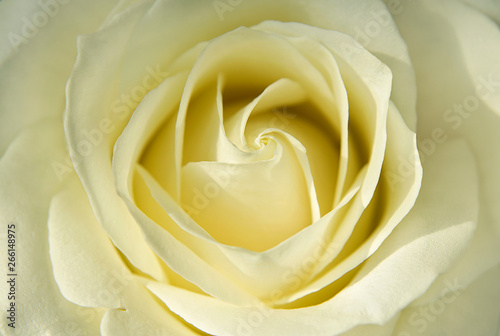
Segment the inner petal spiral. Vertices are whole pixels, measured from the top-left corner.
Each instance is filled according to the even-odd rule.
[[[313,41],[300,39],[293,44],[277,35],[251,30],[244,28],[194,48],[179,58],[178,64],[184,64],[195,59],[180,104],[179,112],[158,132],[175,143],[176,196],[182,207],[196,222],[219,242],[256,251],[263,251],[272,248],[316,221],[334,207],[335,187],[339,172],[340,140],[347,133],[341,131],[346,116],[338,111],[345,109],[345,101],[336,97],[344,95],[344,88],[336,92],[332,89],[341,84],[332,55],[323,47]],[[296,47],[314,47],[324,60],[318,60],[309,52]],[[151,168],[164,174],[175,174],[170,163],[165,169]],[[147,154],[143,160],[147,167],[157,165]],[[158,146],[153,139],[151,147]],[[224,45],[225,52],[219,52]]]

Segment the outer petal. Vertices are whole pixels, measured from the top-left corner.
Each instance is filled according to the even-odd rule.
[[[142,271],[158,279],[164,276],[160,266],[149,246],[142,239],[133,239],[141,235],[140,230],[117,195],[114,186],[110,162],[113,139],[123,123],[131,109],[125,109],[125,114],[116,115],[111,113],[111,109],[119,81],[121,59],[129,37],[135,25],[149,8],[149,2],[131,8],[110,20],[107,28],[89,36],[84,36],[79,39],[79,47],[80,53],[67,88],[68,101],[65,119],[65,129],[68,140],[70,155],[97,217],[107,234],[133,265]],[[113,44],[102,43],[114,38]]]
[[[418,134],[422,161],[430,160],[442,143],[458,134],[466,139],[470,144],[479,169],[480,197],[481,209],[477,234],[464,257],[452,270],[456,276],[460,276],[462,283],[467,285],[483,272],[500,262],[500,206],[500,193],[498,189],[500,182],[500,134],[500,64],[498,56],[500,52],[500,31],[497,25],[486,16],[459,1],[418,1],[406,2],[400,14],[395,16],[403,36],[408,43],[412,60],[416,69],[419,92],[418,109],[419,117]],[[489,4],[497,9],[499,5],[486,1],[479,1],[480,4]]]
[[[173,321],[170,319],[152,319],[150,312],[142,312],[133,308],[126,311],[118,310],[110,310],[104,315],[101,327],[101,336],[135,336],[139,335],[170,336],[190,336],[201,335],[185,326],[179,327],[174,325],[180,323],[177,321]]]
[[[495,267],[484,274],[467,287],[463,287],[458,278],[448,277],[440,281],[447,290],[443,291],[441,296],[435,298],[431,295],[432,300],[427,304],[422,305],[412,304],[405,309],[388,323],[382,326],[374,325],[359,326],[342,335],[347,336],[415,336],[419,335],[434,336],[467,336],[471,335],[484,336],[493,336],[500,332],[500,288],[498,284],[500,280],[500,268]],[[427,293],[422,297],[428,297]]]
[[[468,4],[472,7],[474,7],[479,11],[485,15],[489,16],[490,17],[499,24],[500,24],[500,3],[494,0],[460,0]]]
[[[104,335],[126,335],[123,331],[124,326],[130,335],[134,335],[133,331],[138,329],[151,330],[159,329],[166,334],[186,335],[192,333],[189,329],[173,317],[169,311],[155,301],[142,284],[139,276],[134,276],[121,259],[119,254],[95,219],[83,189],[77,178],[74,174],[54,197],[51,204],[49,220],[49,236],[51,261],[54,269],[54,276],[61,292],[68,300],[83,306],[113,308],[107,311],[102,319],[101,330]]]
[[[13,1],[0,1],[0,154],[2,154],[17,133],[27,126],[45,118],[61,116],[64,109],[64,87],[76,58],[76,35],[96,30],[117,1],[113,0],[93,1],[77,0],[65,1],[59,0],[29,1],[31,0]]]
[[[17,323],[15,329],[8,327],[4,312],[0,321],[0,330],[3,335],[19,335],[72,334],[97,333],[103,311],[80,307],[70,303],[62,296],[53,278],[51,262],[49,258],[49,248],[47,230],[47,218],[50,199],[60,186],[51,165],[55,161],[62,160],[66,154],[63,133],[59,122],[53,120],[35,125],[21,133],[10,146],[0,161],[0,220],[2,224],[2,244],[6,243],[4,232],[7,233],[7,223],[16,223],[16,271],[17,275],[16,290]],[[9,292],[5,278],[7,264],[5,261],[2,265],[2,279],[0,289],[3,294]],[[2,310],[6,309],[7,300],[2,296]]]
[[[341,335],[344,336],[403,336],[401,335],[393,334],[395,328],[399,318],[400,314],[399,313],[387,323],[383,325],[379,325],[373,324],[358,326]]]
[[[497,334],[500,320],[500,267],[495,267],[482,275],[467,287],[461,287],[460,283],[450,279],[445,282],[451,291],[426,305],[418,306],[413,305],[403,311],[396,328],[394,335],[399,336],[425,335],[432,336],[488,336]]]

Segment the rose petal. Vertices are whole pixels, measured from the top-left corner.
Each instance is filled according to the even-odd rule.
[[[224,107],[226,117],[224,123],[227,135],[236,146],[243,150],[247,144],[245,133],[245,127],[251,115],[255,115],[278,106],[290,106],[297,105],[306,101],[307,96],[303,89],[299,83],[288,78],[281,78],[264,89],[264,91],[250,102],[243,107],[235,111],[234,104]]]
[[[63,162],[66,154],[63,131],[59,120],[50,120],[25,129],[11,144],[0,161],[0,186],[0,219],[7,235],[7,224],[15,223],[15,272],[16,276],[15,291],[15,300],[7,300],[7,295],[10,291],[7,281],[10,277],[4,277],[0,284],[0,290],[5,293],[4,308],[11,302],[16,302],[16,322],[14,330],[6,325],[11,322],[3,316],[0,322],[0,330],[7,335],[14,331],[25,336],[43,333],[58,334],[97,333],[99,324],[103,311],[99,309],[90,309],[77,306],[67,301],[61,294],[53,277],[47,235],[47,218],[50,200],[60,186],[57,175],[53,169],[53,164]],[[14,272],[7,270],[7,260],[2,265],[2,273],[6,275]]]
[[[92,35],[79,36],[79,56],[67,87],[68,103],[65,118],[65,129],[68,140],[70,154],[78,174],[86,191],[97,218],[110,238],[132,264],[142,271],[159,279],[165,276],[154,254],[144,240],[136,238],[141,236],[140,230],[115,191],[111,167],[111,147],[120,128],[131,108],[117,115],[113,99],[116,93],[122,55],[127,44],[128,39],[135,25],[149,8],[148,3],[142,3],[122,13],[111,21],[108,27]],[[109,44],[102,42],[110,40],[114,42]]]
[[[134,81],[137,82],[137,76],[138,69],[143,69],[136,61],[135,57],[140,54],[144,56],[141,52],[133,54],[127,53],[123,60],[124,69],[128,69],[122,75],[122,84],[123,88],[131,87],[131,86]],[[174,49],[162,55],[163,60],[167,60],[171,57],[175,57],[175,50],[180,51],[180,49]],[[156,25],[159,21],[151,20],[151,16],[148,20],[143,20],[139,22],[138,27],[154,22]],[[145,57],[144,60],[151,60],[151,57],[157,57],[158,55],[153,51],[158,49],[153,48],[149,50],[149,56]],[[194,40],[192,40],[191,37],[186,36],[186,39],[182,43],[175,45],[180,47],[190,45],[188,44],[184,44]],[[132,42],[128,50],[143,50],[148,49],[134,48]],[[160,3],[157,3],[155,9],[163,10]],[[129,41],[136,41],[135,37]],[[368,181],[373,181],[373,178],[369,178]],[[370,194],[365,191],[364,195]],[[112,26],[112,19],[110,22],[110,26]],[[155,36],[148,36],[149,39]],[[158,30],[164,32],[168,30]],[[142,35],[137,32],[137,36]],[[165,20],[160,21],[165,23]],[[126,89],[122,89],[121,91],[125,90],[126,93]],[[142,41],[146,44],[149,42],[146,42]],[[197,16],[193,13],[194,17]],[[148,13],[149,16],[152,13]],[[112,43],[116,43],[114,40]],[[374,165],[375,168],[378,165]],[[172,6],[169,10],[173,8]],[[365,197],[365,202],[367,201]],[[380,158],[381,161],[381,155]],[[97,186],[97,184],[94,185]]]
[[[498,23],[496,24],[500,24],[500,7],[499,3],[494,0],[461,0],[465,3],[466,3],[472,7],[474,7],[483,14],[490,17]]]
[[[470,155],[464,155],[468,150],[463,142],[451,141],[437,151],[436,155],[424,166],[426,174],[420,195],[414,208],[404,220],[358,273],[353,283],[327,302],[315,306],[298,309],[284,310],[273,310],[265,306],[247,307],[238,307],[207,297],[202,296],[166,285],[152,282],[148,286],[172,311],[204,331],[224,335],[233,335],[250,323],[248,334],[271,335],[279,333],[290,335],[300,335],[313,333],[317,335],[335,335],[362,324],[385,324],[400,310],[425,291],[438,275],[446,270],[465,248],[473,233],[477,212],[476,194],[474,193],[476,176]],[[448,199],[446,212],[442,203],[437,200]],[[443,169],[448,173],[442,176]]]
[[[224,106],[225,114],[230,116],[225,120],[225,128],[231,141],[243,151],[247,145],[247,137],[254,140],[264,130],[269,128],[282,130],[296,138],[306,152],[303,156],[307,158],[307,162],[301,162],[302,168],[306,176],[313,213],[313,222],[319,219],[319,215],[325,215],[332,207],[340,155],[336,139],[332,136],[331,132],[322,128],[307,119],[312,113],[304,113],[300,107],[294,108],[294,106],[306,103],[306,96],[302,87],[297,82],[284,78],[270,85],[256,98],[250,103],[239,109],[237,104],[228,104]],[[224,157],[220,157],[221,162],[225,162]],[[282,111],[276,107],[284,106]],[[231,113],[235,107],[238,112]],[[343,109],[347,111],[347,106]]]
[[[394,334],[394,330],[398,321],[400,315],[399,312],[396,316],[387,323],[383,325],[370,324],[366,325],[362,325],[354,328],[341,335],[343,336],[404,336],[400,335]]]
[[[305,35],[322,43],[336,59],[349,102],[349,132],[355,132],[355,136],[351,137],[349,152],[368,152],[370,164],[369,163],[365,185],[362,189],[362,199],[364,207],[368,204],[374,191],[382,163],[386,137],[385,127],[392,77],[392,71],[348,36],[334,32],[296,23],[282,23],[269,21],[258,25],[254,28],[287,36],[300,36]],[[336,197],[338,200],[343,189],[349,187],[349,182],[353,180],[358,170],[349,160],[347,170],[347,180],[344,186],[344,177],[340,175],[337,182],[337,190]],[[341,165],[346,154],[341,147]],[[348,132],[342,128],[342,136],[346,136]],[[353,142],[359,145],[352,151]],[[342,113],[342,101],[339,109]],[[336,98],[342,100],[341,94]],[[343,167],[341,166],[339,173],[342,173]],[[292,38],[291,43],[295,42]]]
[[[316,266],[315,279],[301,290],[294,294],[293,299],[326,288],[331,283],[336,281],[359,265],[374,253],[411,209],[419,192],[422,175],[422,169],[418,161],[415,136],[407,127],[393,104],[390,105],[388,120],[388,141],[382,176],[374,199],[367,212],[369,216],[358,218],[357,212],[353,211],[343,219],[333,237],[332,244],[327,250],[326,254],[334,255],[330,258],[326,257]],[[373,208],[384,207],[383,214],[373,213]],[[333,263],[326,268],[325,261],[334,259]],[[377,221],[377,225],[373,230],[372,225],[373,217]],[[360,200],[355,198],[353,203],[359,207]]]
[[[116,143],[113,160],[113,166],[115,170],[115,179],[117,182],[117,190],[126,198],[131,199],[132,195],[127,188],[127,183],[130,179],[130,165],[136,159],[141,147],[149,136],[148,134],[162,116],[165,109],[168,110],[163,103],[159,103],[163,100],[171,101],[170,96],[173,92],[170,87],[167,80],[145,97],[143,101],[138,107],[126,128]],[[176,229],[175,224],[173,227],[167,223],[172,222],[167,218],[157,221],[163,225],[168,225],[169,232],[173,233],[184,242],[190,242],[189,247],[194,250],[202,250],[197,254],[206,259],[213,259],[212,255],[220,249],[211,249],[210,253],[206,248],[202,248],[203,242],[199,241],[195,243]],[[314,241],[311,245],[312,249],[316,247]],[[239,267],[245,264],[238,262]],[[159,219],[156,215],[154,218]],[[241,256],[247,258],[249,257]]]
[[[61,191],[52,198],[48,219],[50,254],[54,275],[60,290],[67,300],[87,307],[104,307],[121,308],[125,304],[120,296],[132,277],[103,230],[97,222],[91,209],[88,204],[85,193],[74,173],[65,182]]]
[[[292,149],[279,144],[274,158],[267,161],[240,165],[236,166],[218,163],[199,163],[186,165],[183,170],[184,177],[182,202],[193,209],[190,214],[192,218],[216,239],[220,242],[229,245],[241,247],[256,251],[262,251],[273,247],[310,224],[312,220],[307,189],[303,173]],[[230,181],[224,188],[212,181],[220,178],[220,172],[235,171],[239,172],[230,176]]]
[[[490,19],[458,1],[440,1],[406,2],[401,15],[395,17],[404,38],[408,41],[412,59],[416,68],[419,91],[419,144],[422,160],[431,159],[442,142],[457,135],[465,138],[469,142],[477,162],[479,174],[481,208],[477,234],[466,254],[453,270],[465,286],[486,270],[500,262],[499,244],[500,236],[500,194],[497,189],[500,184],[500,147],[492,145],[500,142],[499,132],[500,126],[500,64],[497,57],[500,53],[500,30]]]
[[[122,132],[114,145],[112,161],[112,165],[114,181],[118,193],[123,195],[128,198],[132,198],[132,171],[156,130],[160,129],[162,125],[168,122],[169,118],[175,118],[175,113],[179,103],[182,92],[187,76],[185,71],[165,79],[158,87],[147,94],[135,110],[125,128]],[[160,176],[165,177],[174,185],[178,182],[175,180],[173,181],[167,178],[175,175],[174,171],[162,170]],[[157,153],[157,158],[151,158],[149,161],[162,160],[164,156],[171,157],[164,154],[169,148],[163,148],[164,153]],[[154,169],[158,166],[165,168],[163,165],[156,162],[152,162],[147,166]],[[151,152],[146,155],[152,155]]]
[[[498,264],[498,240],[492,238],[487,226],[480,224],[483,223],[480,212],[479,220],[479,224],[471,241],[465,252],[457,262],[444,274],[437,278],[435,282],[427,291],[425,296],[418,299],[417,304],[427,304],[433,300],[438,299],[442,292],[446,289],[447,279],[460,279],[460,283],[466,286],[470,284],[478,276],[479,272],[486,270]]]
[[[376,68],[380,63],[375,62],[373,58],[371,58],[367,53],[363,54],[361,50],[354,54],[361,58],[366,56],[369,61],[362,64],[367,64],[364,69],[357,69],[362,75],[360,76],[364,76],[362,80],[363,81],[367,83],[368,84],[363,84],[369,87],[369,89],[375,90],[373,94],[376,98],[380,105],[376,108],[380,111],[376,113],[378,122],[376,122],[380,124],[378,127],[376,131],[372,131],[366,132],[364,133],[368,133],[377,134],[373,152],[372,155],[374,157],[373,162],[374,160],[373,165],[370,165],[371,172],[372,176],[369,178],[365,177],[365,181],[370,181],[377,180],[377,178],[375,178],[374,174],[377,174],[377,166],[381,161],[382,156],[380,155],[384,148],[381,144],[381,140],[383,142],[385,139],[385,135],[384,137],[385,132],[384,132],[380,129],[383,128],[381,124],[384,120],[383,116],[386,114],[382,112],[385,110],[384,105],[384,99],[383,94],[378,91],[374,89],[372,89],[372,86],[377,87],[377,83],[372,83],[373,81],[372,77],[375,77],[375,74],[379,74],[380,73],[376,71],[380,68]],[[404,211],[400,210],[403,212],[396,216],[392,219],[392,226],[388,227],[385,228],[385,231],[380,231],[385,233],[383,234],[378,236],[379,241],[376,245],[371,247],[372,248],[372,252],[370,254],[372,253],[381,242],[383,240],[398,221],[398,215],[400,219],[403,215],[404,215],[405,211],[409,211],[407,206]],[[357,221],[355,217],[362,213],[364,207],[363,205],[356,210],[357,211],[352,211],[353,214],[356,213],[351,219],[353,219],[349,221],[351,230],[347,232],[347,237],[345,234],[343,239],[347,239],[349,235],[349,232],[351,232],[354,225]],[[350,73],[348,72],[350,71],[352,72],[347,65],[343,65],[344,69],[344,71],[348,73],[349,80],[353,83],[351,83],[352,89],[361,87],[360,86],[359,84],[352,84],[356,82],[357,78],[356,79],[356,74]],[[353,42],[344,36],[334,35],[331,39],[327,41],[334,49],[333,45],[336,43],[333,43],[333,39],[336,38],[340,38],[342,43],[339,44],[348,45]],[[228,251],[224,253],[229,256],[229,252],[230,253],[234,256],[231,256],[232,260],[239,253],[240,255],[241,256],[237,258],[245,257],[247,261],[249,260],[245,256],[246,253],[242,253],[237,250],[233,250],[233,251],[228,250]],[[351,269],[358,265],[366,256],[366,254],[363,258],[359,259],[358,263],[355,263],[349,266]],[[359,120],[364,119],[367,117],[363,118],[360,114],[360,116],[353,116],[353,120],[359,119],[358,120],[358,124],[360,123]],[[367,186],[366,190],[368,190],[373,189],[375,186],[371,182],[371,186]],[[273,254],[282,255],[288,255],[281,252],[277,254],[278,248],[277,250],[272,252]],[[303,249],[303,251],[302,256],[303,254],[302,260],[305,256],[309,255],[305,253],[306,249]],[[254,265],[258,268],[256,269],[261,268],[265,266],[264,264],[260,266],[257,264]],[[199,237],[205,236],[206,238],[206,233],[200,231],[201,236]],[[237,263],[235,259],[235,264],[238,265],[244,264],[245,263],[238,262]],[[272,27],[277,24],[275,23],[269,23],[270,27]],[[370,196],[365,196],[365,198],[364,202],[367,202],[367,198],[372,197]],[[413,201],[408,201],[410,208]],[[286,25],[286,27],[290,27],[294,28],[294,26],[292,25]],[[199,251],[203,250],[206,252],[206,248],[202,249],[200,247]],[[258,261],[260,260],[258,259],[265,260],[264,258],[261,258],[253,260]],[[369,115],[369,112],[365,112],[364,116]],[[281,281],[283,277],[278,276],[278,277],[274,276],[274,278],[281,278]],[[183,225],[182,221],[178,224],[182,227]],[[365,195],[369,195],[369,191],[367,192],[365,191]],[[322,222],[327,224],[328,219]],[[359,252],[358,255],[366,253],[364,252]],[[377,75],[379,81],[383,79],[378,76]],[[367,246],[372,243],[366,243],[365,245]],[[192,248],[195,250],[198,249],[193,246]],[[293,259],[295,263],[296,261],[300,259]],[[343,55],[347,60],[347,55]],[[133,140],[128,142],[132,143],[135,141]],[[413,179],[409,184],[413,184]],[[309,233],[314,232],[314,231],[309,230]],[[292,244],[288,244],[287,246],[293,246]],[[348,54],[352,57],[353,53]],[[317,240],[310,239],[310,241],[315,241]],[[416,196],[414,192],[412,197]],[[206,102],[203,106],[207,106]],[[335,245],[339,245],[336,241]],[[318,246],[314,246],[315,250]],[[211,65],[210,69],[214,68]],[[195,135],[199,132],[194,132]],[[193,232],[192,229],[188,229],[192,232]],[[188,241],[184,240],[185,244]],[[208,259],[204,256],[203,257],[204,259]],[[119,178],[118,178],[117,180],[123,180]],[[280,27],[275,27],[275,29],[279,28]],[[280,270],[282,266],[283,265],[280,265]],[[238,32],[234,32],[235,35]],[[353,60],[349,60],[350,63]],[[199,62],[197,66],[200,66]],[[146,108],[144,108],[144,111],[146,111]],[[365,108],[369,110],[371,108]],[[139,118],[139,115],[137,115],[137,118]],[[419,181],[419,178],[415,179]],[[405,195],[404,195],[400,197],[405,197]],[[394,212],[397,208],[397,206],[394,210]],[[338,248],[336,253],[338,254]],[[343,252],[347,253],[347,250]],[[201,256],[204,254],[198,254]],[[288,258],[288,260],[293,260],[289,258]],[[382,224],[380,227],[383,228]],[[141,109],[142,111],[142,108],[140,104]],[[273,268],[276,270],[276,267]],[[321,270],[321,267],[318,269]],[[306,28],[302,28],[300,29],[304,29]],[[214,71],[216,70],[212,70],[210,71]],[[300,245],[301,247],[304,245]],[[274,260],[274,258],[270,260]],[[210,259],[214,260],[213,258]],[[297,43],[297,41],[294,42]],[[363,109],[360,110],[363,111]],[[318,225],[320,225],[319,222]],[[248,272],[245,273],[248,274]],[[313,30],[315,29],[310,29]],[[353,48],[355,47],[354,45]],[[382,97],[377,97],[380,96]],[[220,115],[219,118],[220,120]],[[202,123],[205,124],[207,123]],[[204,153],[199,153],[202,154]],[[116,170],[119,171],[121,170]],[[176,216],[178,215],[173,215]],[[213,257],[213,252],[212,255]],[[242,266],[237,266],[240,267]]]
[[[121,328],[118,322],[131,323],[131,329],[153,325],[167,331],[187,334],[188,328],[180,323],[149,295],[137,277],[133,275],[123,262],[116,250],[95,218],[85,193],[76,175],[72,175],[63,186],[62,190],[52,198],[49,216],[49,232],[50,254],[54,275],[59,289],[66,299],[79,305],[93,307],[120,308],[119,310],[111,309],[104,314],[100,330],[110,335],[118,335],[117,329]],[[142,324],[137,322],[137,318],[142,318]]]
[[[76,35],[89,33],[97,29],[116,2],[112,0],[93,2],[74,0],[62,4],[56,1],[37,2],[25,0],[21,1],[3,1],[0,5],[0,113],[1,117],[0,128],[0,154],[3,154],[8,145],[21,130],[46,118],[59,117],[63,114],[65,101],[64,92],[66,82],[76,58]],[[47,4],[46,9],[40,3]]]
[[[410,128],[414,131],[416,122],[415,104],[416,98],[414,74],[408,55],[407,48],[396,27],[387,8],[382,1],[367,2],[360,0],[346,2],[342,0],[324,0],[316,1],[312,4],[297,0],[282,0],[270,2],[263,0],[249,2],[243,1],[234,6],[220,8],[220,2],[201,2],[189,0],[167,2],[157,1],[147,20],[143,20],[137,27],[137,31],[130,41],[130,50],[135,50],[126,60],[124,66],[139,64],[139,68],[143,69],[149,64],[159,64],[165,68],[169,64],[183,52],[199,42],[209,40],[241,26],[249,27],[268,20],[299,22],[334,31],[339,31],[355,37],[359,42],[391,68],[394,75],[394,88],[391,96]],[[370,31],[368,36],[365,31]]]
[[[329,91],[324,79],[305,57],[296,50],[285,40],[273,34],[266,34],[242,27],[219,37],[209,43],[195,64],[188,79],[179,110],[176,129],[176,146],[178,171],[185,161],[182,157],[185,138],[185,129],[189,129],[186,119],[190,101],[195,93],[210,83],[217,80],[217,74],[223,72],[227,86],[243,89],[265,87],[279,79],[285,77],[298,81],[302,86],[317,107],[327,109],[332,109],[329,120],[334,128],[338,131],[347,120],[340,121],[338,116],[334,113],[336,106]],[[257,62],[260,75],[255,77],[255,66]],[[300,66],[303,70],[297,71],[293,70],[295,66]],[[222,48],[226,50],[224,54],[218,53]]]
[[[166,336],[175,335],[173,336],[196,335],[201,335],[171,318],[166,319],[164,315],[162,318],[153,319],[150,312],[146,312],[132,308],[125,311],[121,310],[111,310],[107,311],[103,318],[100,331],[102,336],[128,336],[145,335]]]
[[[466,287],[450,278],[443,284],[452,291],[426,305],[420,306],[411,306],[402,311],[394,334],[400,336],[426,335],[433,336],[466,336],[470,335],[485,336],[495,335],[498,331],[500,311],[500,268],[496,267],[481,275],[476,280]]]

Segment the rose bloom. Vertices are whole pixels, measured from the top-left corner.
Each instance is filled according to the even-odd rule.
[[[181,0],[140,1],[136,0],[5,0],[0,3],[0,208],[2,263],[0,331],[4,335],[322,335],[375,336],[446,335],[499,336],[500,295],[500,4],[495,0],[375,0]]]

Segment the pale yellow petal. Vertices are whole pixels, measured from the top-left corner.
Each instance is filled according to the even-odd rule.
[[[413,305],[403,310],[398,322],[394,335],[403,336],[425,335],[434,336],[467,336],[471,335],[488,336],[497,334],[500,321],[500,268],[497,266],[481,275],[473,282],[467,286],[461,283],[459,279],[451,277],[445,280],[443,284],[447,291],[441,296],[424,305]]]
[[[477,276],[500,261],[499,243],[500,235],[500,194],[497,189],[500,184],[500,147],[496,145],[500,140],[500,64],[497,57],[500,53],[500,32],[497,25],[486,16],[460,1],[423,1],[406,3],[400,15],[394,16],[402,34],[408,43],[411,57],[416,69],[419,92],[419,148],[422,160],[431,160],[437,150],[453,137],[459,136],[465,138],[469,142],[477,164],[480,186],[479,200],[481,205],[477,234],[463,259],[453,270],[454,274],[460,277],[465,284],[471,283]],[[489,1],[478,1],[478,6],[486,5]]]
[[[82,0],[62,1],[37,1],[24,0],[20,1],[0,1],[0,154],[3,154],[8,145],[24,128],[48,118],[59,118],[63,115],[65,100],[64,89],[77,55],[76,37],[80,34],[91,33],[97,29],[117,1],[111,0],[92,2]]]
[[[221,335],[235,335],[245,324],[253,324],[248,334],[267,335],[282,333],[289,335],[313,334],[318,335],[337,335],[361,324],[384,324],[390,321],[400,310],[425,292],[428,287],[440,273],[444,272],[466,247],[473,234],[477,212],[476,195],[472,192],[475,187],[476,171],[470,155],[466,156],[467,148],[463,142],[456,141],[445,144],[424,167],[427,173],[424,178],[422,190],[414,208],[358,273],[356,279],[332,299],[316,306],[288,310],[272,309],[265,306],[243,307],[236,307],[218,300],[157,283],[147,286],[164,301],[171,310],[204,331]],[[444,211],[440,199],[448,199],[448,208]],[[440,174],[445,166],[446,175]]]
[[[116,96],[118,90],[121,68],[121,60],[129,38],[135,25],[149,8],[147,2],[129,9],[113,19],[106,28],[92,35],[79,36],[79,55],[67,88],[68,101],[65,117],[65,130],[69,145],[69,151],[79,177],[87,193],[96,216],[108,235],[134,266],[160,280],[164,275],[154,254],[144,240],[136,238],[141,236],[139,228],[128,212],[125,205],[119,198],[115,190],[111,166],[111,150],[116,137],[132,110]]]
[[[0,219],[4,224],[6,238],[8,224],[14,224],[15,248],[15,265],[13,270],[7,270],[8,262],[2,263],[2,279],[0,289],[5,295],[2,301],[6,310],[9,304],[15,301],[15,330],[6,324],[12,322],[6,318],[6,312],[0,321],[0,332],[5,335],[14,335],[13,331],[23,335],[85,333],[94,334],[98,332],[100,321],[103,313],[102,309],[93,309],[80,307],[69,302],[63,297],[54,279],[52,266],[49,254],[47,223],[48,212],[51,199],[61,186],[54,165],[65,164],[66,151],[64,144],[64,136],[60,121],[55,119],[34,125],[24,130],[10,145],[0,161]],[[6,275],[15,273],[15,300],[7,300],[10,289],[7,282],[12,277]],[[7,251],[1,255],[7,257]]]
[[[96,307],[111,308],[104,314],[101,325],[101,331],[107,335],[122,335],[119,322],[124,322],[132,331],[149,326],[155,326],[166,332],[176,332],[183,335],[191,334],[188,328],[174,318],[171,314],[155,301],[144,288],[139,277],[135,276],[123,261],[120,255],[96,220],[84,191],[77,177],[73,174],[63,186],[62,190],[53,197],[50,208],[48,221],[49,233],[50,255],[55,279],[62,295],[69,301],[85,307]]]

